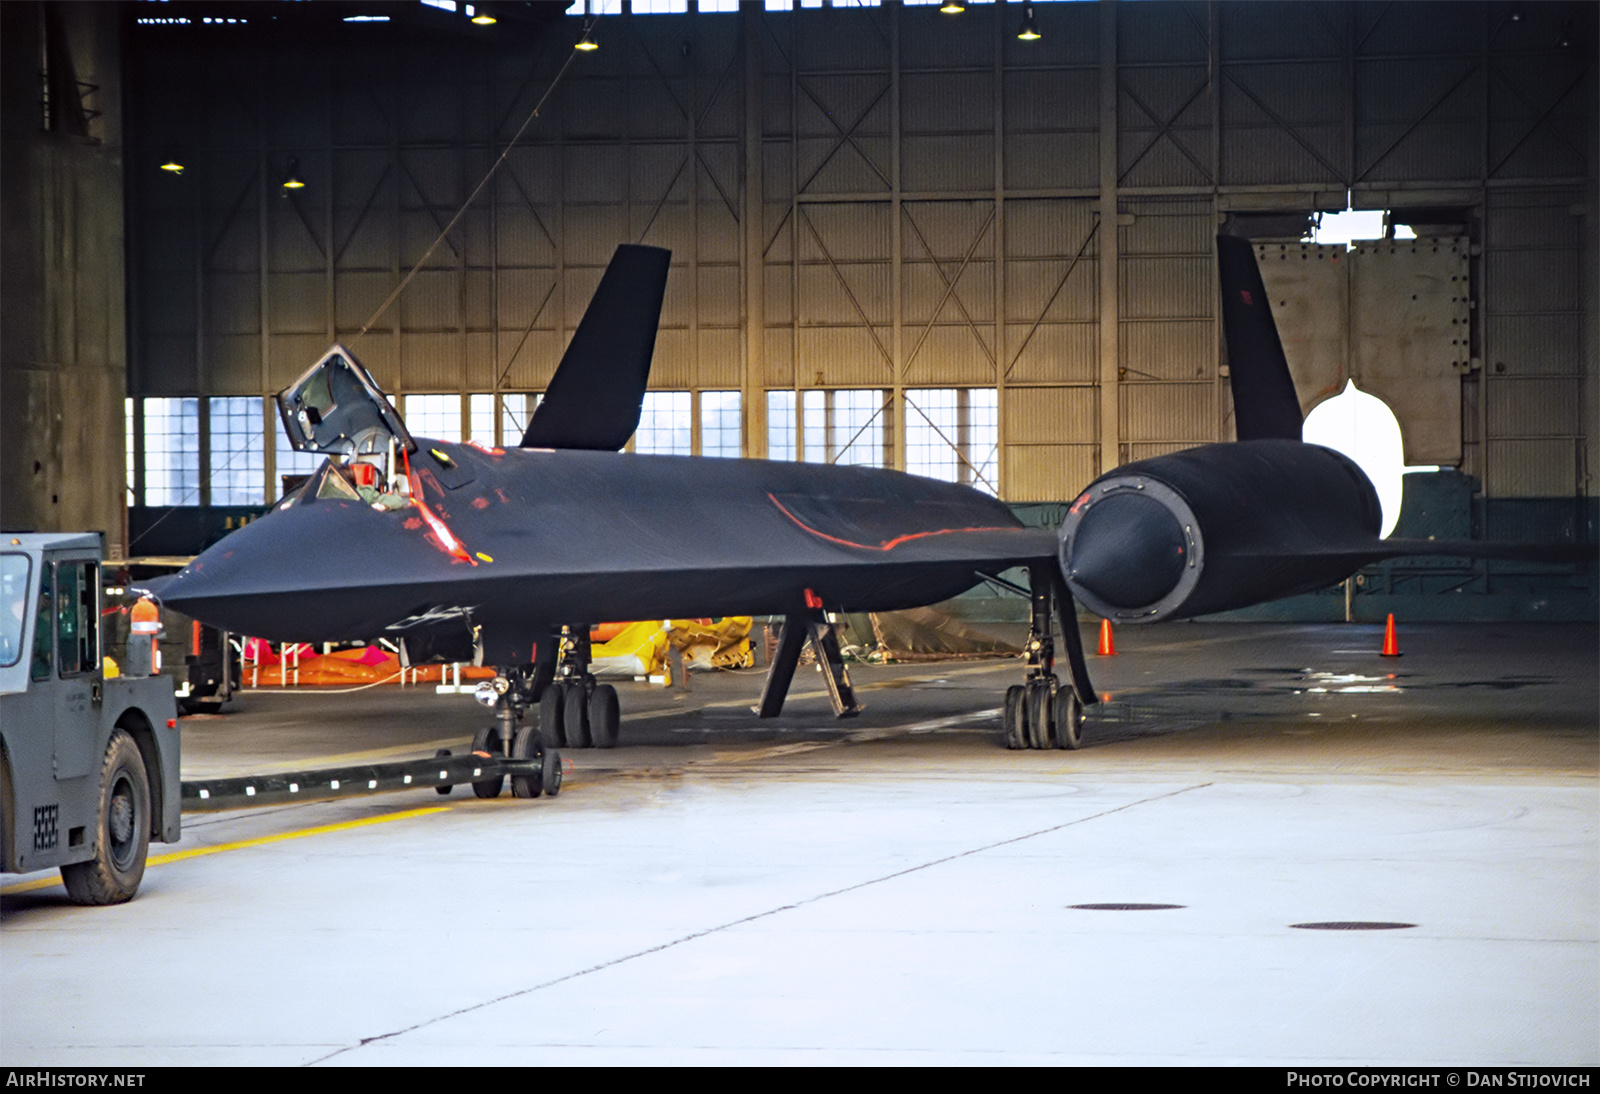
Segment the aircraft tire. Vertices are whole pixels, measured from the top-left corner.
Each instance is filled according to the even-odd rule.
[[[565,687],[563,721],[567,746],[574,748],[586,748],[590,746],[590,730],[588,712],[588,699],[584,685],[580,682]]]
[[[1082,727],[1084,719],[1083,707],[1073,687],[1067,686],[1057,692],[1054,702],[1056,748],[1076,750],[1082,746]]]
[[[530,775],[513,775],[510,780],[513,796],[522,799],[539,798],[544,790],[543,760],[545,752],[538,726],[527,722],[517,733],[511,756],[518,760],[537,760],[540,768]]]
[[[563,771],[561,758],[559,752],[554,749],[545,749],[543,763],[543,782],[545,794],[549,797],[554,797],[559,794],[563,779]]]
[[[1028,724],[1027,739],[1029,748],[1042,750],[1051,748],[1054,717],[1052,690],[1048,682],[1041,680],[1030,685],[1027,690]]]
[[[1005,748],[1013,750],[1025,748],[1027,744],[1027,689],[1022,685],[1014,685],[1006,691],[1002,730],[1002,742]]]
[[[436,793],[441,796],[449,796],[452,792],[454,788],[453,783],[435,786]],[[435,758],[437,759],[450,757],[452,753],[449,749],[438,749],[435,754]]]
[[[486,752],[493,756],[504,756],[505,752],[497,726],[491,725],[481,730],[475,735],[472,745],[473,752]],[[492,778],[474,781],[472,785],[475,796],[479,798],[490,799],[498,797],[503,789],[504,775]]]
[[[539,724],[544,740],[552,747],[558,748],[566,745],[563,721],[564,693],[566,689],[563,684],[553,682],[547,686],[540,700]]]
[[[102,763],[94,859],[60,867],[67,894],[76,904],[105,905],[125,902],[135,894],[144,873],[151,829],[151,803],[147,772],[137,744],[126,731],[119,729],[112,734]]]
[[[588,709],[590,734],[594,747],[604,749],[614,748],[618,741],[620,721],[620,714],[616,689],[611,684],[598,685],[589,699]]]

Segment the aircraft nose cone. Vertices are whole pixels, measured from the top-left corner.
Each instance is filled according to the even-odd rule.
[[[1075,531],[1066,570],[1069,579],[1116,608],[1139,609],[1155,603],[1171,592],[1182,578],[1186,561],[1186,539],[1181,525],[1172,512],[1157,499],[1130,491],[1113,493],[1099,500],[1085,512]]]

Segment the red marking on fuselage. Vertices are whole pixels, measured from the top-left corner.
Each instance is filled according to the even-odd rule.
[[[407,530],[415,530],[423,527],[423,521],[416,517],[409,517],[403,523],[403,527]]]
[[[502,503],[509,504],[509,499],[505,494],[503,490],[497,486],[493,489],[496,495]]]
[[[473,508],[481,510],[486,509],[489,505],[488,499],[483,497],[479,497],[472,500],[471,504]]]
[[[422,498],[421,480],[424,475],[433,482],[436,493],[440,492],[437,482],[428,472],[412,476],[407,458],[407,468],[411,491],[411,501],[431,530],[425,537],[428,541],[458,562],[466,562],[475,568],[478,563],[449,529],[445,522],[428,507]],[[410,527],[411,522],[407,521],[405,526]]]
[[[1253,301],[1250,292],[1247,290],[1240,290],[1240,295],[1242,302],[1246,305],[1253,306]]]
[[[496,457],[504,456],[504,449],[488,447],[475,440],[466,442],[468,446],[473,447],[484,453]]]
[[[770,491],[767,496],[780,511],[803,530],[819,538],[850,547],[887,552],[909,541],[935,536],[968,533],[999,531],[1014,531],[1018,529],[1001,526],[991,526],[933,530],[906,534],[877,544],[865,544],[830,535],[809,526],[784,506]]]

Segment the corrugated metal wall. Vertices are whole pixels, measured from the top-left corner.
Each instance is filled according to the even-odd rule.
[[[1228,211],[1356,207],[1464,208],[1474,244],[1474,367],[1462,377],[1462,461],[1494,497],[1594,492],[1596,8],[1573,4],[1449,3],[1152,3],[1038,4],[1042,41],[1016,40],[1017,7],[977,5],[955,18],[921,6],[602,18],[599,52],[579,57],[488,188],[366,335],[357,334],[454,215],[571,54],[574,20],[524,50],[374,35],[370,49],[308,43],[287,53],[238,36],[197,51],[140,27],[130,54],[135,145],[129,161],[134,393],[266,395],[287,383],[334,339],[348,341],[391,392],[530,391],[544,386],[616,243],[657,243],[675,252],[652,382],[661,389],[744,389],[747,451],[765,452],[764,388],[978,386],[1000,388],[1002,495],[1014,500],[1064,500],[1112,464],[1228,436],[1211,237]],[[168,149],[182,149],[191,169],[175,179],[153,169]],[[307,187],[284,197],[291,157]]]

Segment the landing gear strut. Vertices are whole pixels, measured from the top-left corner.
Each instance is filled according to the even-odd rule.
[[[495,723],[479,731],[473,739],[472,751],[494,757],[509,755],[511,759],[533,761],[536,765],[529,774],[515,774],[510,777],[513,795],[518,798],[537,798],[543,793],[553,797],[560,792],[562,769],[559,751],[545,747],[538,723],[526,719],[527,712],[534,704],[540,688],[543,664],[501,669],[495,688],[503,681],[506,685],[494,705]],[[475,795],[481,798],[495,798],[501,793],[505,780],[503,775],[472,783]]]
[[[1001,739],[1006,749],[1076,749],[1081,746],[1084,707],[1097,701],[1088,677],[1072,597],[1053,564],[1030,567],[1030,631],[1025,648],[1025,683],[1008,688],[1005,701]],[[1051,617],[1053,607],[1058,615],[1067,651],[1068,683],[1064,688],[1054,672],[1055,651]]]

